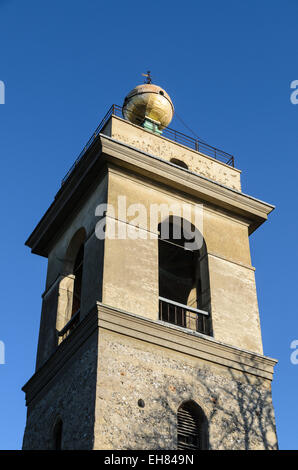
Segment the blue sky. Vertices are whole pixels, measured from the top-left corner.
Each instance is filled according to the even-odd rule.
[[[121,104],[126,93],[142,81],[141,73],[151,69],[154,81],[168,91],[179,114],[187,124],[209,143],[235,155],[237,167],[242,170],[243,191],[277,206],[270,220],[251,236],[252,261],[255,268],[265,354],[278,359],[273,385],[273,395],[280,449],[298,449],[297,421],[298,417],[298,366],[290,363],[290,342],[298,338],[297,298],[297,150],[298,106],[290,102],[290,83],[298,78],[297,55],[298,25],[298,5],[296,0],[269,0],[242,2],[235,0],[187,0],[183,2],[172,0],[142,2],[133,0],[108,2],[92,0],[60,0],[42,1],[0,0],[0,78],[6,85],[5,104],[0,106],[1,203],[2,224],[1,237],[1,295],[0,340],[5,342],[6,364],[0,366],[0,449],[21,449],[26,413],[22,386],[34,372],[41,302],[46,273],[46,260],[31,254],[24,242],[52,200],[63,177],[112,103]],[[170,126],[189,134],[177,119]]]

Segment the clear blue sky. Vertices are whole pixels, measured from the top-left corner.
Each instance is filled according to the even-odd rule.
[[[1,203],[1,301],[0,338],[6,345],[6,364],[0,366],[0,449],[21,448],[26,413],[22,386],[33,373],[39,325],[41,301],[46,272],[46,260],[30,253],[23,243],[52,200],[60,185],[60,181],[111,104],[121,104],[125,94],[142,81],[141,73],[151,68],[154,80],[168,91],[180,116],[206,141],[236,155],[236,167],[241,169],[244,192],[276,205],[276,209],[265,224],[251,237],[252,260],[255,267],[265,355],[279,359],[273,384],[273,393],[279,441],[281,449],[298,449],[298,378],[298,366],[290,363],[290,342],[298,337],[297,296],[297,210],[298,106],[290,103],[290,82],[298,78],[298,5],[296,0],[251,0],[247,3],[236,0],[137,1],[55,0],[0,0],[0,79],[6,84],[6,103],[0,107]],[[171,126],[188,133],[177,120]]]

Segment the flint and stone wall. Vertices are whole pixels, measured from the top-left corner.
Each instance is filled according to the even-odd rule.
[[[273,408],[272,403],[270,382],[246,373],[238,373],[232,369],[228,370],[191,357],[122,336],[108,332],[101,332],[99,344],[99,371],[96,398],[95,449],[177,449],[177,409],[183,401],[194,400],[200,405],[207,417],[209,425],[209,449],[277,449],[277,443]],[[137,406],[140,398],[146,403],[144,409]]]
[[[29,399],[35,389],[35,396],[29,403],[23,449],[53,449],[53,427],[58,416],[63,420],[63,438],[62,445],[64,449],[177,449],[177,411],[182,402],[193,399],[201,406],[209,422],[209,449],[277,449],[277,444],[274,415],[271,397],[271,385],[269,365],[272,371],[273,360],[224,346],[199,334],[191,333],[182,328],[172,326],[170,330],[163,322],[155,322],[100,306],[98,321],[99,327],[74,355],[65,360],[66,354],[61,354],[61,369],[44,388],[41,383],[38,393],[34,380],[27,388]],[[138,402],[141,398],[146,406],[140,409]],[[205,355],[209,350],[213,355],[212,361]],[[77,341],[69,335],[68,345]],[[232,366],[226,368],[225,361]]]
[[[59,370],[52,379],[43,386],[36,387],[39,391],[33,400],[28,404],[26,425],[23,442],[23,450],[54,450],[53,430],[57,419],[61,418],[63,422],[63,438],[62,447],[66,450],[89,450],[94,447],[95,396],[97,371],[97,336],[95,333],[67,362],[65,357],[61,358]],[[28,386],[29,394],[32,393],[33,386]]]

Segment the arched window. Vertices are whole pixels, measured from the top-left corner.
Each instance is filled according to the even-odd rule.
[[[193,401],[189,401],[184,403],[179,407],[177,415],[177,446],[178,450],[189,450],[193,451],[198,450],[204,450],[208,449],[208,424],[206,416],[200,406]]]
[[[74,277],[73,298],[72,311],[72,316],[76,314],[80,309],[81,305],[81,300],[82,280],[83,270],[84,248],[84,244],[82,244],[79,249],[74,263],[74,267],[73,271]]]
[[[60,281],[59,292],[56,327],[58,331],[58,337],[63,341],[78,324],[80,319],[81,302],[84,254],[84,246],[86,238],[86,232],[84,228],[80,228],[73,236],[67,249],[64,264],[64,278]]]
[[[62,440],[63,424],[62,420],[59,418],[56,422],[54,427],[53,434],[53,444],[54,450],[62,450]]]
[[[164,321],[195,330],[210,335],[211,333],[210,310],[210,295],[208,262],[206,245],[200,233],[190,224],[184,223],[183,219],[176,217],[170,217],[159,225],[159,318]],[[191,229],[191,233],[185,233],[187,225]]]

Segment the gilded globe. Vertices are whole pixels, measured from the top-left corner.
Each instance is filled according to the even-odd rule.
[[[159,129],[161,130],[168,126],[172,119],[174,114],[174,106],[168,94],[159,86],[149,83],[136,86],[126,97],[124,101],[122,111],[124,118],[135,124],[141,125],[147,117],[148,118],[157,121]]]

